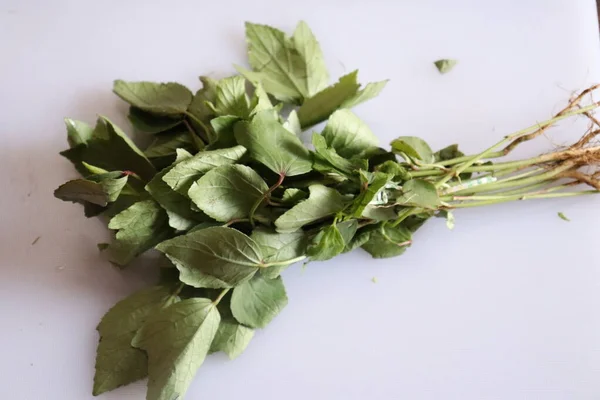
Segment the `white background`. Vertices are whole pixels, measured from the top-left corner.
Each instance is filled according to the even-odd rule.
[[[267,23],[290,31],[299,19],[306,19],[320,40],[333,78],[359,67],[361,82],[391,78],[381,97],[355,109],[385,144],[398,135],[422,135],[436,148],[456,142],[471,153],[495,143],[501,136],[547,118],[564,104],[572,92],[600,80],[600,50],[594,0],[312,1],[70,1],[0,0],[0,398],[14,400],[90,400],[98,318],[117,300],[152,281],[143,263],[123,273],[101,258],[95,246],[109,237],[101,220],[83,218],[82,207],[53,199],[52,190],[77,173],[57,152],[67,147],[63,116],[94,122],[97,114],[105,114],[126,128],[125,105],[110,92],[113,79],[179,81],[196,91],[200,74],[221,77],[233,72],[232,63],[245,63],[244,20]],[[561,200],[526,202],[456,212],[456,230],[448,231],[442,220],[431,221],[416,235],[414,246],[402,257],[376,261],[359,251],[325,262],[291,268],[284,276],[291,302],[268,328],[258,333],[242,357],[230,362],[222,354],[208,358],[191,386],[187,399],[460,399],[600,399],[600,198],[588,197]],[[529,156],[580,137],[568,124],[560,124],[549,139],[541,138],[515,155]],[[144,399],[144,381],[100,397],[106,400]],[[448,75],[439,75],[431,62],[446,57],[459,59],[459,65]],[[556,216],[562,210],[573,222],[567,223]]]

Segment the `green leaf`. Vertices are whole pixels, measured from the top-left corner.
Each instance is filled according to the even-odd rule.
[[[213,352],[222,351],[226,353],[231,360],[236,359],[245,349],[255,334],[253,329],[240,324],[232,318],[227,319],[222,318],[215,337],[212,343],[210,351]]]
[[[157,286],[139,291],[122,300],[112,307],[103,317],[97,328],[100,338],[97,350],[93,392],[95,396],[144,378],[147,374],[147,357],[144,352],[131,346],[131,342],[136,333],[151,314],[162,307],[178,300],[177,296],[173,296],[168,288]]]
[[[335,111],[342,106],[343,103],[357,93],[360,86],[357,80],[357,70],[341,77],[337,83],[317,93],[313,96],[305,100],[298,111],[298,116],[302,129],[312,126],[325,120]]]
[[[159,115],[178,115],[186,113],[188,107],[192,101],[193,95],[186,87],[177,83],[133,82],[128,82],[121,80],[115,80],[113,90],[116,95],[133,106],[147,112]]]
[[[283,233],[295,232],[303,226],[333,215],[342,210],[345,205],[342,195],[334,189],[321,185],[316,184],[309,186],[309,198],[297,204],[286,212],[274,222],[278,232]]]
[[[199,152],[191,158],[184,160],[173,167],[162,179],[173,189],[182,194],[186,195],[192,184],[205,173],[218,166],[234,164],[239,161],[246,151],[244,147],[240,146],[236,146],[230,148]]]
[[[303,231],[299,231],[290,233],[280,233],[264,228],[258,228],[252,231],[251,237],[260,247],[264,255],[266,263],[275,262],[282,262],[297,258],[304,255],[307,245],[307,236]],[[261,274],[267,278],[272,279],[278,277],[282,271],[292,264],[283,264],[260,269]]]
[[[191,202],[188,198],[173,190],[162,178],[173,168],[169,167],[156,174],[154,178],[146,185],[145,189],[167,212],[169,224],[172,228],[179,230],[185,230],[189,229],[200,221],[208,219],[205,215],[191,210]]]
[[[329,83],[329,76],[322,52],[319,43],[307,24],[301,20],[297,25],[292,38],[295,50],[300,54],[304,62],[304,72],[303,76],[306,80],[307,93],[308,97],[312,97],[326,87]]]
[[[317,261],[321,261],[328,260],[342,253],[346,245],[344,238],[335,224],[326,227],[317,234],[313,239],[307,250],[307,255],[311,257],[312,260]]]
[[[290,39],[280,30],[264,25],[246,23],[246,38],[248,45],[249,63],[255,71],[247,71],[240,67],[236,67],[240,73],[253,83],[260,83],[268,93],[285,102],[297,102],[304,98],[310,97],[324,88],[327,84],[329,79],[322,54],[318,43],[307,25],[301,21],[297,26],[294,36]]]
[[[297,136],[299,136],[302,134],[302,130],[298,116],[296,110],[292,110],[288,116],[288,118],[284,124],[282,126],[290,132]]]
[[[465,156],[458,148],[458,144],[454,144],[446,147],[434,153],[434,161],[437,162],[443,161],[450,160],[455,158]]]
[[[236,116],[242,118],[247,118],[250,113],[250,102],[248,98],[245,85],[247,81],[241,76],[237,75],[219,80],[216,89],[216,98],[214,106],[210,101],[209,105],[213,110],[216,115],[223,116]]]
[[[78,179],[69,181],[58,187],[54,192],[54,196],[62,200],[67,201],[85,203],[87,202],[101,206],[106,206],[107,204],[116,200],[127,183],[128,177],[118,171],[115,175],[110,173],[92,176],[87,179]]]
[[[273,279],[268,279],[261,275],[256,275],[250,280],[234,288],[231,300],[231,310],[236,320],[245,325],[255,328],[264,328],[287,304],[288,300],[281,277]]]
[[[329,147],[333,147],[340,156],[348,158],[359,154],[370,147],[377,146],[378,142],[377,138],[364,122],[363,122],[354,114],[350,110],[342,109],[334,112],[329,119],[323,133]]]
[[[214,136],[207,148],[207,150],[221,149],[224,148],[233,147],[237,145],[234,135],[234,129],[235,123],[241,119],[235,116],[222,116],[212,119],[210,122],[211,127],[214,132]]]
[[[365,209],[376,197],[384,188],[387,183],[391,180],[392,176],[381,172],[375,172],[367,174],[363,171],[361,171],[361,181],[362,185],[361,192],[354,200],[347,213],[354,217],[360,217]]]
[[[190,132],[186,130],[181,131],[177,131],[160,134],[156,136],[152,143],[148,146],[144,152],[147,158],[170,157],[175,158],[176,150],[180,148],[191,151],[195,151],[193,139]]]
[[[163,132],[173,128],[182,123],[183,119],[181,118],[174,118],[167,116],[162,116],[149,113],[135,107],[131,106],[129,110],[128,119],[135,129],[141,132],[152,134]]]
[[[262,111],[254,116],[250,123],[244,122],[237,123],[235,127],[235,137],[238,143],[247,148],[252,158],[263,164],[276,173],[285,176],[291,176],[303,174],[312,171],[312,160],[309,152],[303,145],[299,138],[287,130],[276,120],[272,116],[271,111]]]
[[[402,187],[402,194],[396,198],[396,203],[403,206],[407,206],[420,207],[428,209],[436,209],[440,204],[440,200],[434,184],[425,180],[419,179],[412,179],[404,183]]]
[[[346,176],[351,176],[357,169],[368,169],[368,162],[363,159],[355,159],[349,160],[340,156],[335,149],[327,147],[326,139],[318,133],[313,133],[312,139],[312,143],[315,149],[316,155],[314,168],[323,173],[331,172],[332,170]]]
[[[89,137],[86,143],[78,144],[71,148],[59,153],[71,161],[82,174],[87,175],[87,169],[83,166],[82,162],[110,171],[124,171],[129,170],[134,172],[143,179],[149,181],[156,172],[155,169],[139,148],[115,125],[111,121],[104,117],[100,117],[97,122],[96,126],[91,137]],[[67,125],[75,122],[71,120],[68,120]]]
[[[350,220],[338,223],[336,225],[344,241],[345,245],[349,245],[357,231],[358,227],[358,221],[355,219]]]
[[[341,108],[351,108],[357,105],[374,98],[378,96],[385,86],[389,80],[382,81],[369,83],[361,90],[355,93],[352,97],[348,98],[342,103]]]
[[[281,199],[281,202],[287,204],[293,204],[297,203],[302,200],[306,199],[308,196],[308,194],[300,189],[294,188],[289,188],[284,190],[284,192]]]
[[[273,109],[273,105],[267,93],[261,85],[257,84],[254,91],[252,98],[250,102],[250,114],[253,115],[261,111],[266,110]]]
[[[194,96],[192,101],[188,108],[188,113],[192,116],[191,121],[192,125],[196,128],[206,132],[207,135],[210,139],[211,133],[208,124],[211,119],[215,117],[214,111],[208,106],[208,102],[214,103],[216,101],[218,81],[206,76],[201,76],[199,78],[203,85],[202,89],[198,90]]]
[[[408,180],[410,175],[406,169],[397,162],[392,160],[388,160],[380,164],[375,167],[375,171],[381,172],[393,176],[393,180]]]
[[[457,60],[449,59],[441,59],[436,61],[435,60],[434,64],[441,74],[447,73],[448,72],[457,64]]]
[[[265,194],[270,189],[265,182],[252,168],[242,165],[226,165],[213,169],[208,172],[192,185],[188,192],[189,197],[202,211],[215,220],[224,222],[248,217],[255,203],[265,198]]]
[[[174,304],[161,310],[150,317],[134,338],[133,345],[148,352],[149,370],[147,400],[166,400],[183,399],[188,388],[198,368],[202,365],[217,331],[220,321],[219,311],[210,299],[200,298],[192,298]]]
[[[74,147],[78,145],[85,144],[93,137],[93,133],[94,129],[89,125],[84,122],[66,118],[64,119],[67,129],[67,139],[70,147]]]
[[[173,231],[169,228],[166,212],[153,200],[143,200],[135,203],[131,206],[113,217],[108,224],[109,229],[118,230],[115,236],[115,239],[109,248],[111,261],[121,266],[125,266],[137,256],[159,243],[171,235]]]
[[[368,227],[361,230],[362,231],[357,231],[350,241],[347,243],[345,248],[343,252],[345,253],[353,250],[360,247],[368,241],[373,230]]]
[[[393,227],[389,225],[377,225],[369,234],[368,239],[361,247],[366,251],[374,258],[385,258],[398,256],[404,252],[411,242],[411,232],[402,226]]]
[[[361,217],[370,219],[378,221],[384,221],[393,220],[397,218],[397,214],[394,207],[384,207],[372,205],[367,205],[363,211]]]
[[[409,136],[404,136],[396,139],[391,142],[392,150],[395,153],[403,156],[407,156],[413,159],[419,160],[426,164],[434,163],[435,159],[434,155],[429,145],[423,140],[417,137]]]
[[[202,279],[206,274],[218,279],[230,286],[235,286],[251,278],[263,263],[264,257],[260,248],[253,240],[244,234],[234,229],[225,227],[213,227],[194,231],[160,243],[156,248],[167,255],[172,260],[176,261],[176,266],[181,271],[180,280],[188,285],[196,287],[202,287]]]

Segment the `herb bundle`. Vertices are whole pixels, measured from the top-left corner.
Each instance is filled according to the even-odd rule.
[[[400,256],[412,243],[412,234],[432,216],[446,217],[449,228],[454,222],[452,210],[518,200],[599,194],[600,147],[594,143],[600,124],[590,113],[599,103],[583,104],[594,86],[575,97],[554,118],[507,136],[479,154],[463,155],[455,144],[434,152],[422,138],[404,135],[391,142],[391,149],[380,147],[376,136],[350,108],[377,96],[387,81],[370,83],[361,88],[355,70],[331,84],[318,42],[306,24],[300,22],[291,37],[273,27],[246,23],[250,70],[236,66],[239,74],[219,80],[201,76],[202,88],[195,93],[177,83],[115,81],[113,91],[130,105],[128,117],[135,130],[152,135],[153,141],[143,152],[107,117],[100,117],[94,127],[71,119],[66,120],[69,148],[62,153],[84,177],[67,182],[54,191],[57,198],[83,204],[86,217],[103,216],[115,233],[113,243],[99,245],[114,264],[124,267],[142,253],[155,248],[170,260],[157,285],[133,294],[112,307],[100,321],[93,394],[99,394],[149,376],[147,400],[181,400],[196,372],[208,354],[222,350],[232,359],[242,353],[257,329],[264,328],[285,306],[288,300],[280,273],[298,261],[323,261],[360,247],[376,258]],[[532,158],[514,161],[498,161],[523,142],[534,139],[558,121],[580,114],[590,119],[591,127],[574,145]],[[304,145],[300,135],[322,121],[326,124],[320,133],[312,133],[311,145]],[[575,191],[580,183],[592,188]]]

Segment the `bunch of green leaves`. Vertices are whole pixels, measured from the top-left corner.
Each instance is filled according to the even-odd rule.
[[[355,70],[331,85],[319,44],[307,25],[301,21],[291,37],[269,25],[245,24],[250,68],[238,67],[239,75],[217,80],[201,76],[202,87],[195,93],[181,84],[115,80],[113,92],[130,105],[128,118],[135,130],[154,137],[150,145],[142,151],[110,120],[101,116],[94,127],[80,121],[66,119],[69,148],[62,153],[83,176],[65,183],[54,192],[57,198],[83,204],[86,216],[103,216],[114,233],[113,243],[99,245],[113,264],[123,268],[139,255],[154,248],[171,261],[156,286],[135,293],[110,308],[98,326],[99,336],[93,394],[99,394],[148,376],[148,400],[182,399],[193,377],[207,355],[221,350],[233,359],[242,353],[257,329],[264,328],[285,306],[288,300],[280,273],[293,263],[326,260],[360,247],[376,258],[400,256],[411,243],[412,234],[441,206],[437,188],[431,181],[412,177],[411,170],[459,155],[454,147],[435,153],[421,138],[401,137],[393,142],[391,152],[380,147],[376,136],[351,108],[378,95],[387,81],[370,83],[361,88]],[[320,122],[326,122],[321,132],[313,131],[310,144],[302,143],[303,134]]]

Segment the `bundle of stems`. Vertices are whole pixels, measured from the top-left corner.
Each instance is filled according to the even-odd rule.
[[[587,195],[600,193],[600,144],[598,140],[600,133],[600,122],[590,113],[600,105],[600,101],[585,105],[580,104],[593,93],[600,85],[595,85],[583,91],[571,99],[567,106],[550,119],[509,135],[483,152],[473,155],[462,156],[432,164],[420,164],[408,158],[404,164],[410,171],[410,177],[428,180],[436,186],[441,200],[440,210],[483,206],[518,200],[555,198]],[[560,121],[582,115],[589,120],[589,125],[583,136],[576,142],[567,147],[556,148],[551,152],[530,158],[513,161],[496,161],[507,156],[521,144],[539,137]],[[420,212],[414,208],[407,208],[392,225],[397,225],[409,216]],[[582,184],[587,188],[580,188]]]

